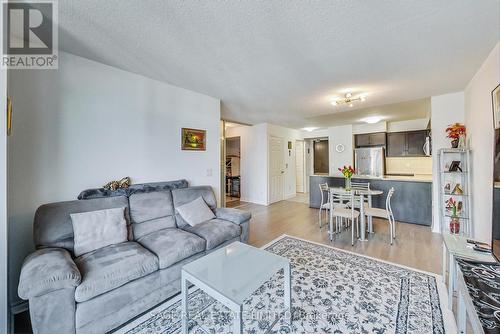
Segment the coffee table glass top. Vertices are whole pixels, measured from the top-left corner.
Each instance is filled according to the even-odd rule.
[[[235,242],[227,246],[211,253],[182,267],[182,269],[188,274],[222,294],[236,303],[241,305],[252,293],[281,269],[288,265],[289,261],[282,257],[271,253],[264,250],[253,247],[240,242]]]

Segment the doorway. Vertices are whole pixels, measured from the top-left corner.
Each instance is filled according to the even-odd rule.
[[[269,204],[274,203],[280,201],[284,199],[283,179],[284,175],[283,163],[284,159],[284,143],[283,138],[270,136],[269,139]]]
[[[226,140],[225,172],[225,186],[226,192],[225,201],[227,207],[234,207],[240,205],[241,191],[241,177],[240,173],[241,145],[241,137],[227,137]]]
[[[328,140],[316,139],[313,144],[314,168],[314,174],[329,174],[329,144]]]
[[[301,193],[305,193],[305,169],[306,171],[305,164],[305,144],[303,140],[297,140],[295,145],[296,149],[295,155],[296,161],[296,192]]]

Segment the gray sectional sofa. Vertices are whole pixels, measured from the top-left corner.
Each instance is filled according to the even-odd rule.
[[[180,272],[183,265],[235,240],[247,242],[250,213],[234,209],[217,208],[215,195],[209,186],[187,187],[187,181],[178,181],[135,186],[122,193],[108,193],[100,191],[87,191],[79,195],[80,200],[47,204],[37,209],[34,221],[34,242],[37,250],[26,258],[22,269],[18,291],[20,297],[29,300],[30,314],[34,333],[105,333],[125,323],[129,320],[180,292]],[[125,207],[129,234],[128,241],[104,247],[77,257],[73,253],[73,229],[70,214]],[[201,196],[215,214],[216,218],[194,226],[188,225],[176,211],[176,208]]]

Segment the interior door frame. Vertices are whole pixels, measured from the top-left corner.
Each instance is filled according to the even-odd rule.
[[[306,148],[305,141],[303,140],[297,139],[295,142],[295,163],[297,166],[297,160],[301,157],[302,163],[302,167],[303,171],[301,176],[302,180],[302,193],[307,193],[306,180]],[[298,143],[302,143],[302,156],[300,157],[297,155],[297,151]],[[295,165],[296,174],[295,172],[297,178],[298,175],[297,170]],[[298,192],[297,189],[297,185],[296,188],[296,192]]]
[[[329,152],[330,148],[330,143],[329,139],[322,139],[318,138],[317,140],[313,140],[312,145],[313,156],[312,154],[313,162],[313,174],[328,174],[330,169],[330,156]],[[317,172],[316,165],[316,143],[326,142],[327,147],[325,152],[326,152],[327,157],[326,161],[327,167],[327,171],[325,172]]]
[[[267,142],[268,150],[267,148],[268,154],[268,165],[267,172],[268,176],[267,189],[267,201],[268,205],[282,201],[285,199],[285,192],[284,175],[285,177],[284,170],[284,165],[285,161],[284,156],[285,150],[284,145],[285,141],[283,137],[269,135]],[[272,202],[271,197],[271,140],[274,138],[280,139],[282,142],[282,166],[281,181],[281,198]]]
[[[7,184],[8,180],[7,175],[7,124],[5,114],[7,103],[7,91],[8,71],[4,69],[0,69],[0,110],[2,115],[0,118],[0,333],[8,333],[11,326],[9,298],[8,271],[8,209],[7,200],[8,202]],[[3,17],[3,5],[0,8],[0,17]],[[3,37],[3,26],[0,24],[0,32]]]

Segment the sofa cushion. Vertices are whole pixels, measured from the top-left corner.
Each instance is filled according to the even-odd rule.
[[[84,302],[94,297],[116,288],[136,279],[147,275],[158,270],[158,260],[156,256],[135,242],[125,242],[118,244],[109,246],[99,249],[76,258],[75,262],[79,269],[82,277],[81,284],[76,288],[75,295],[76,302]]]
[[[168,228],[145,236],[139,239],[138,242],[156,255],[159,260],[159,268],[163,269],[191,256],[204,251],[206,243],[204,239],[194,234],[175,228]]]
[[[36,251],[28,256],[24,261],[21,272],[18,289],[18,293],[21,298],[26,299],[45,294],[58,290],[64,289],[73,288],[79,285],[81,281],[81,275],[72,258],[67,250],[60,248],[45,248]]]
[[[183,205],[193,201],[199,197],[202,197],[205,202],[210,208],[213,212],[216,209],[217,205],[216,199],[213,191],[210,186],[195,186],[182,189],[178,189],[172,190],[172,197],[175,209]],[[176,211],[175,220],[176,218],[177,227],[182,228],[189,226],[189,224],[182,218],[180,214]]]
[[[82,191],[78,196],[78,200],[97,198],[101,198],[119,196],[124,196],[128,197],[133,194],[138,193],[142,193],[160,191],[165,191],[175,189],[188,187],[188,182],[183,179],[180,180],[161,182],[144,183],[140,184],[133,184],[126,188],[122,188],[114,190],[108,190],[103,188],[99,188],[89,189]]]
[[[36,248],[49,247],[61,247],[73,252],[73,228],[70,214],[93,211],[112,208],[128,207],[128,200],[125,196],[97,199],[92,199],[83,201],[79,200],[46,204],[39,207],[36,212],[34,220],[34,229],[33,234]],[[128,209],[125,215],[128,222]]]
[[[74,252],[75,256],[79,256],[88,252],[114,244],[122,243],[128,240],[127,224],[125,218],[125,207],[119,208],[107,209],[81,213],[70,214],[74,232]]]
[[[198,225],[185,227],[184,230],[197,235],[201,237],[206,240],[206,249],[209,250],[214,248],[226,241],[240,236],[241,232],[241,227],[238,225],[225,220],[219,219],[212,219],[212,220],[204,222]]]
[[[199,197],[193,201],[176,208],[177,211],[184,220],[186,222],[191,226],[194,226],[201,223],[215,218],[215,216],[213,212],[208,206],[205,202],[202,197]]]
[[[139,193],[131,195],[129,199],[130,209],[130,214],[134,235],[134,239],[136,240],[150,233],[167,228],[172,228],[176,227],[173,204],[172,199],[172,195],[170,191],[156,191],[158,192]]]

